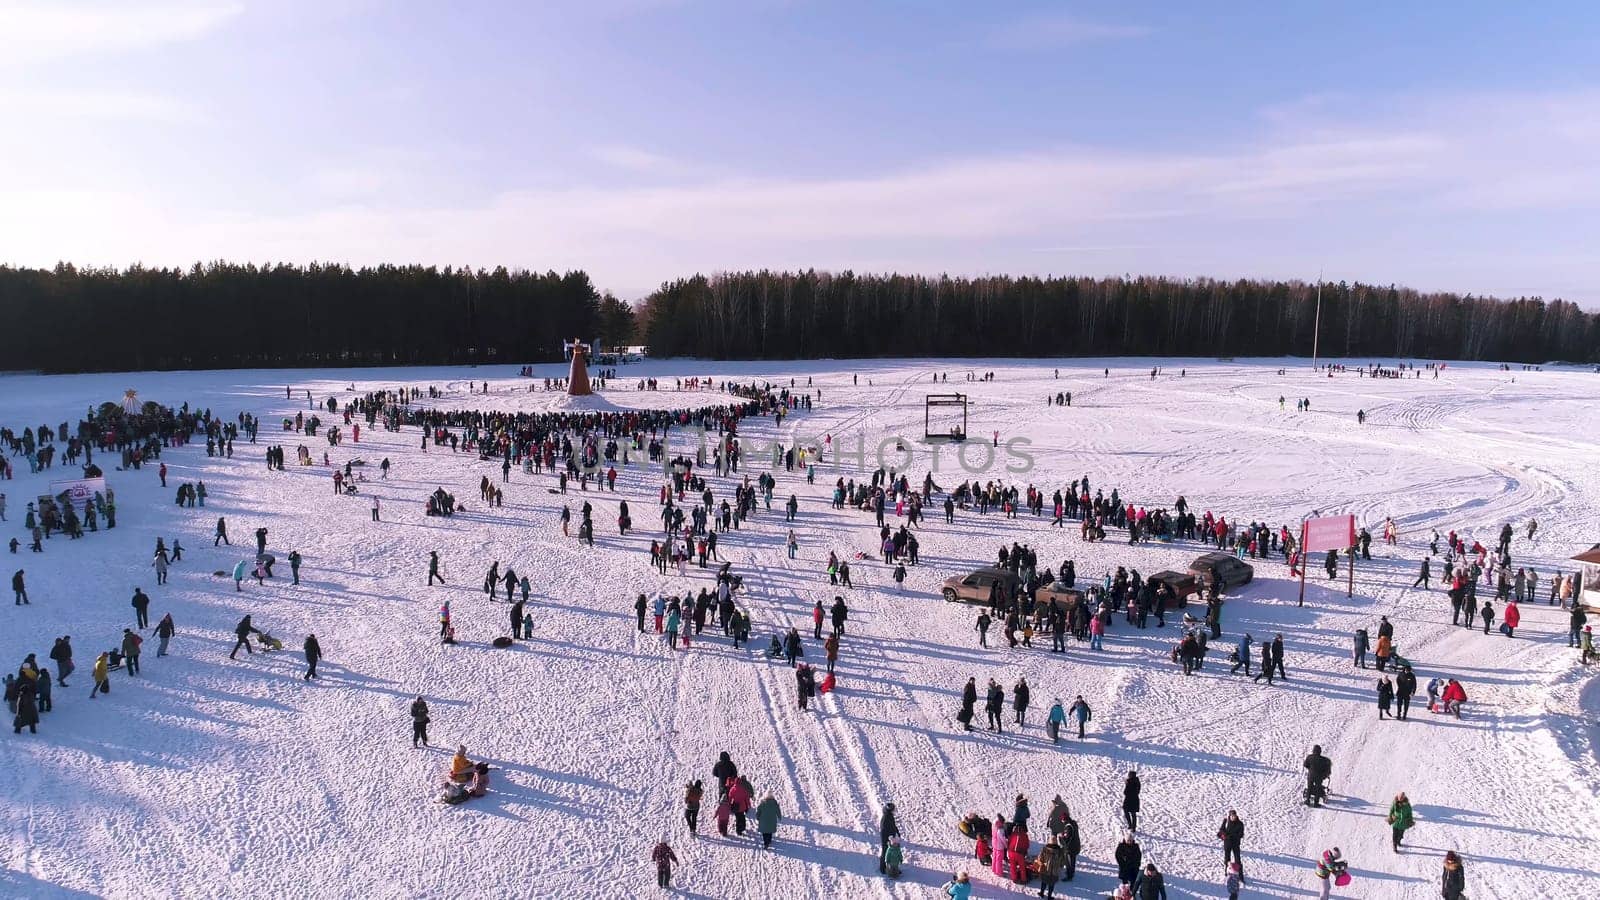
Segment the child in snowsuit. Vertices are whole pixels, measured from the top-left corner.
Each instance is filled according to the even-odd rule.
[[[651,858],[656,864],[657,868],[658,886],[665,889],[670,887],[671,867],[677,863],[677,858],[666,841],[660,841],[652,851]]]

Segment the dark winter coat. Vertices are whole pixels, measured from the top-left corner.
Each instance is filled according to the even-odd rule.
[[[1242,820],[1235,818],[1225,818],[1219,831],[1219,835],[1225,844],[1237,846],[1241,843],[1244,835],[1244,824]]]
[[[1114,857],[1117,864],[1119,881],[1126,883],[1131,883],[1137,875],[1140,869],[1142,861],[1142,852],[1138,844],[1133,842],[1122,842],[1116,848]]]
[[[1403,670],[1395,680],[1396,695],[1401,698],[1408,698],[1414,695],[1417,689],[1417,680],[1415,674],[1408,670]]]
[[[880,819],[880,838],[885,841],[901,834],[895,817],[893,805],[886,806]]]
[[[1158,872],[1153,874],[1145,874],[1141,879],[1137,894],[1139,900],[1167,900],[1167,894],[1164,887],[1164,877]]]
[[[989,690],[986,700],[986,711],[996,713],[1003,711],[1004,707],[1004,690],[997,685]]]
[[[1303,764],[1309,777],[1318,780],[1325,780],[1331,776],[1331,760],[1321,754],[1312,754],[1307,756]]]
[[[313,663],[319,660],[322,655],[319,644],[314,636],[308,636],[304,642],[304,654],[308,663]]]
[[[737,766],[731,759],[728,753],[723,752],[718,761],[713,767],[711,774],[718,784],[724,784],[729,779],[736,778],[738,774]]]
[[[1124,788],[1123,811],[1128,812],[1136,812],[1140,810],[1140,797],[1141,783],[1135,772],[1130,774]]]
[[[1444,900],[1462,900],[1465,887],[1464,867],[1459,862],[1454,866],[1446,865],[1443,871],[1441,879],[1441,894]]]
[[[17,689],[16,704],[17,711],[13,723],[14,728],[27,728],[38,724],[39,718],[36,700],[36,688],[31,679],[21,678]]]

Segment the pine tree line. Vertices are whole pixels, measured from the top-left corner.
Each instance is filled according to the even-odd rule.
[[[65,264],[49,269],[0,268],[0,369],[55,371],[495,363],[507,365],[560,360],[564,338],[597,338],[608,348],[643,339],[653,355],[745,359],[941,356],[1304,356],[1310,352],[1317,287],[1303,282],[1008,277],[964,278],[817,272],[743,272],[686,278],[662,285],[637,308],[595,289],[586,274],[411,266],[253,265],[216,263],[189,268],[81,269]],[[1321,355],[1361,358],[1600,362],[1600,317],[1566,301],[1511,300],[1345,283],[1323,285]]]
[[[748,271],[687,278],[665,284],[642,303],[639,323],[652,355],[718,358],[778,358],[950,356],[1258,356],[1311,355],[1317,286],[1301,282],[1157,278],[1019,277],[956,278],[852,273]],[[1323,284],[1319,349],[1324,357],[1408,359],[1600,362],[1600,315],[1585,312],[1571,302],[1523,298],[1510,300],[1360,284]]]
[[[0,267],[0,368],[63,371],[474,363],[520,364],[561,359],[563,339],[600,337],[607,344],[627,342],[632,332],[632,308],[609,295],[599,296],[586,274],[396,266],[354,269],[334,264],[305,266],[214,263],[184,270],[163,268],[83,269],[64,264],[49,270]]]

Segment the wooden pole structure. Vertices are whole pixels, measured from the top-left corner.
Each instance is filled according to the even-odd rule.
[[[1297,605],[1303,607],[1305,590],[1307,562],[1309,558],[1306,549],[1307,523],[1303,520],[1300,538],[1300,544],[1297,550],[1300,556],[1300,586],[1299,597]]]
[[[1349,552],[1348,576],[1349,578],[1347,589],[1347,598],[1353,597],[1353,581],[1354,565],[1356,554],[1354,545]]]

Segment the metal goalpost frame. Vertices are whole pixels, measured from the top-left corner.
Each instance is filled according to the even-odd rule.
[[[935,407],[960,407],[962,413],[960,439],[964,440],[968,433],[968,425],[969,403],[967,395],[958,393],[926,395],[925,406],[925,440],[948,440],[953,439],[948,431],[933,433],[931,429],[931,413]]]

